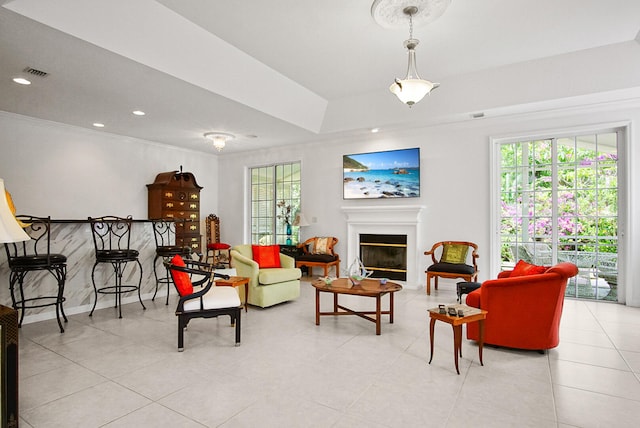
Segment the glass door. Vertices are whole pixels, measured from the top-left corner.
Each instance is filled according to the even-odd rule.
[[[579,274],[569,282],[566,293],[568,297],[617,301],[618,251],[618,132],[611,130],[591,134],[567,136],[525,141],[504,142],[500,147],[500,232],[501,260],[503,269],[511,267],[520,259],[538,265],[549,265],[564,261],[575,263],[579,269]]]

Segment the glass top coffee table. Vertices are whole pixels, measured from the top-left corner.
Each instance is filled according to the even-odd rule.
[[[357,285],[353,285],[348,278],[339,278],[334,280],[329,285],[322,279],[315,280],[312,283],[316,290],[316,325],[320,325],[320,316],[326,316],[355,315],[375,323],[377,336],[381,334],[381,319],[382,315],[389,315],[389,321],[393,324],[394,298],[394,293],[403,289],[401,285],[388,281],[382,285],[378,279],[364,279]],[[341,294],[355,295],[375,298],[376,302],[376,311],[358,311],[347,308],[338,303],[338,296]],[[333,312],[324,312],[320,311],[320,293],[332,293],[334,297],[333,308]],[[381,307],[381,297],[389,293],[389,310],[383,311]]]

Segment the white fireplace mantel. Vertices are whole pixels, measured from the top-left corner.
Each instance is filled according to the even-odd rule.
[[[347,222],[360,223],[386,223],[391,222],[395,223],[399,222],[404,223],[420,223],[419,213],[425,208],[422,206],[411,206],[399,205],[397,206],[368,206],[346,207],[341,208],[347,217]]]
[[[346,266],[350,265],[355,258],[359,256],[360,234],[395,234],[407,236],[407,280],[404,287],[419,289],[424,272],[418,269],[421,254],[418,254],[418,240],[421,235],[421,213],[425,206],[413,205],[394,205],[392,206],[350,206],[340,208],[346,217],[347,225],[347,258],[344,262]]]

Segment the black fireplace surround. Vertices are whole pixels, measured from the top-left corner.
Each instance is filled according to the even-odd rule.
[[[359,234],[360,258],[367,270],[373,272],[371,278],[387,278],[393,280],[397,280],[406,281],[407,275],[407,235],[374,234]]]

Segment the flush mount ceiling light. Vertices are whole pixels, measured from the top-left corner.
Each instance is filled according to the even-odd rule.
[[[21,77],[12,78],[14,79],[12,80],[16,83],[23,85],[29,85],[32,83],[29,80]]]
[[[233,140],[236,137],[232,134],[221,132],[208,132],[204,134],[205,138],[213,141],[213,146],[220,152],[225,146],[227,141]]]
[[[384,28],[396,28],[404,22],[409,21],[409,39],[405,40],[404,45],[408,52],[408,65],[406,77],[402,79],[396,78],[389,89],[394,94],[404,103],[411,106],[418,102],[426,95],[439,86],[439,83],[434,83],[420,78],[417,71],[415,49],[419,43],[418,39],[413,38],[413,25],[431,22],[441,16],[449,5],[452,0],[375,0],[372,6],[371,13],[375,21]]]

